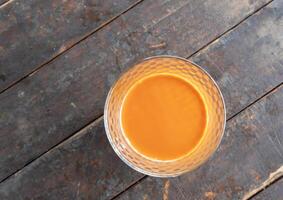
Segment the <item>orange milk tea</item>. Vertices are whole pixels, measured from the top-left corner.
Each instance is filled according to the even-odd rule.
[[[177,159],[187,154],[194,149],[203,136],[206,124],[206,108],[201,96],[195,88],[188,82],[180,77],[168,74],[160,74],[147,77],[136,82],[128,92],[123,103],[121,113],[121,122],[124,133],[135,150],[143,155],[153,159],[162,160],[170,160]]]

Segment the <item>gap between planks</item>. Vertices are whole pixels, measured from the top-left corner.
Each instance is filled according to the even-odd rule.
[[[60,52],[56,55],[52,57],[48,60],[44,62],[40,65],[22,77],[17,80],[14,81],[9,85],[1,91],[0,90],[0,95],[6,91],[10,89],[26,78],[31,76],[38,72],[39,70],[50,63],[54,60],[68,51],[78,44],[82,42],[86,39],[92,36],[93,34],[102,29],[109,24],[139,4],[145,0],[139,0],[125,10],[121,12],[117,15],[104,22],[99,26],[85,35],[80,39],[76,42],[65,48]],[[8,1],[1,5],[0,4],[0,9],[4,6],[15,0],[8,0]]]
[[[115,194],[114,195],[110,200],[116,199],[116,198],[125,192],[129,189],[135,186],[136,185],[137,185],[149,176],[145,175],[143,176],[137,180],[132,182],[133,183],[131,183],[125,188],[121,191]]]

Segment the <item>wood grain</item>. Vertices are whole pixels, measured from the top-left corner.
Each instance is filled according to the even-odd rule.
[[[277,182],[276,182],[266,189],[256,195],[252,200],[282,200],[283,198],[283,179],[282,179]]]
[[[283,102],[283,85],[276,90],[228,122],[223,140],[219,148],[213,157],[204,165],[192,172],[176,178],[166,179],[160,179],[148,177],[125,192],[117,198],[122,200],[134,199],[139,200],[146,199],[162,199],[165,183],[169,181],[170,185],[168,191],[168,199],[176,199],[180,200],[193,199],[240,199],[250,190],[258,186],[273,172],[282,166],[283,162],[283,148],[282,144],[283,140],[283,107],[281,106]]]
[[[160,54],[177,54],[184,57],[192,53],[248,15],[265,2],[244,0],[240,5],[235,1],[224,1],[219,5],[216,0],[202,1],[153,1],[147,1],[140,4],[113,22],[79,44],[41,69],[0,95],[0,138],[1,142],[0,151],[0,179],[3,179],[33,160],[102,114],[105,98],[109,88],[121,72],[135,62],[146,56]],[[253,89],[258,95],[277,84],[277,79],[269,81],[264,87],[258,87]],[[273,70],[261,75],[261,77],[277,75],[279,70],[277,64]],[[282,58],[276,54],[271,57],[276,62]],[[245,88],[254,87],[254,83],[247,82]],[[165,46],[152,47],[161,42],[166,42]],[[254,68],[247,70],[250,74],[254,73]],[[227,72],[233,78],[233,71]],[[264,69],[271,66],[262,65]],[[242,93],[243,96],[250,93]],[[276,40],[278,38],[270,38]]]
[[[138,2],[138,0],[121,0],[118,2],[111,0],[67,0],[69,1],[53,0],[49,1],[43,0],[13,0],[6,5],[0,8],[0,92],[21,78],[49,60],[67,49],[100,26],[125,10],[129,7]]]

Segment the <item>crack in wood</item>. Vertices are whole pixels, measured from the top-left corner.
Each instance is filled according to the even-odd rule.
[[[256,188],[250,191],[246,194],[244,196],[242,199],[243,200],[248,200],[255,196],[256,195],[269,186],[276,181],[282,177],[283,177],[283,165],[274,172],[270,173],[269,177],[261,184]]]

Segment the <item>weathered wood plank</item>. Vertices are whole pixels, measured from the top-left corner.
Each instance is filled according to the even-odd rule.
[[[100,118],[82,131],[78,133],[74,136],[34,162],[32,165],[28,166],[18,173],[14,178],[7,181],[0,189],[0,199],[71,199],[109,199],[118,192],[125,188],[127,184],[139,178],[141,174],[129,170],[115,154],[107,140],[103,125],[103,119]],[[107,170],[103,169],[107,166]]]
[[[141,58],[151,55],[160,54],[177,54],[184,57],[198,49],[262,5],[265,1],[253,1],[245,0],[240,4],[235,0],[224,1],[220,5],[217,0],[201,1],[161,1],[143,2],[115,21],[53,61],[43,68],[22,81],[14,87],[0,95],[0,108],[1,112],[0,119],[0,170],[0,180],[6,177],[58,143],[94,119],[102,114],[106,95],[111,84],[125,68]],[[258,94],[275,85],[278,80],[274,79],[261,87],[257,86],[254,90]],[[261,78],[277,75],[279,70],[275,64],[274,69],[268,73],[260,74]],[[270,55],[275,62],[281,59],[280,55]],[[155,47],[161,42],[167,45]],[[251,83],[245,82],[247,89]],[[261,68],[269,67],[264,64]],[[255,72],[247,70],[250,74]]]
[[[43,172],[49,169],[53,169],[50,173],[53,174],[59,174],[65,171],[70,174],[73,173],[72,165],[69,164],[68,156],[73,158],[72,154],[66,155],[67,159],[64,159],[64,154],[59,158],[56,157],[57,153],[53,153],[58,151],[56,147],[56,150],[50,152],[43,158],[39,159],[29,166],[22,171],[20,171],[17,175],[12,177],[5,182],[1,184],[1,188],[3,187],[1,195],[8,198],[11,197],[15,197],[16,192],[18,196],[25,197],[29,198],[29,191],[34,188],[31,194],[40,194],[42,191],[44,195],[46,193],[40,189],[46,188],[46,191],[50,190],[54,190],[54,188],[60,188],[55,194],[63,197],[70,192],[68,188],[72,186],[79,183],[75,178],[71,180],[66,179],[57,179],[57,175],[50,178],[49,173],[44,173]],[[97,167],[91,166],[96,170],[98,170],[107,174],[112,172],[112,174],[115,178],[113,180],[114,182],[118,182],[125,185],[129,184],[133,180],[138,179],[141,175],[136,173],[132,171],[125,171],[121,170],[126,166],[120,162],[113,161],[114,164],[109,166],[106,162],[104,166],[104,160],[99,160],[102,164]],[[93,192],[97,186],[96,184],[91,184],[92,188],[89,188],[89,192],[84,195],[89,195],[98,194],[104,197],[108,196],[112,196],[114,192],[112,192],[105,188],[105,193],[100,193],[99,194],[100,190],[96,193]],[[214,57],[218,59],[223,59],[223,57],[219,58],[224,49],[230,42],[226,42],[225,44],[221,45],[217,48],[213,48],[215,52],[214,54],[219,56]],[[79,156],[74,156],[73,162],[74,161],[84,164],[82,166],[87,166],[91,165],[83,159],[74,159]],[[86,149],[80,154],[85,155],[82,157],[89,157],[94,153],[86,147]],[[39,184],[44,184],[46,179],[50,179],[48,185],[45,184],[44,187],[36,187],[35,183]],[[102,146],[108,146],[107,140],[103,140],[100,144]],[[260,51],[263,47],[261,45],[256,45],[257,49]],[[80,137],[77,137],[75,142],[80,143]],[[26,93],[19,93],[19,96],[23,97]],[[97,149],[96,145],[91,144],[92,148]],[[243,52],[234,52],[236,56]],[[152,182],[154,183],[154,187],[158,187],[158,183]],[[73,103],[69,105],[74,107],[77,105]],[[275,61],[281,58],[273,57]],[[130,177],[128,179],[124,179],[125,175]],[[233,102],[227,105],[229,106],[233,106]],[[13,184],[14,187],[9,187],[9,184]],[[209,52],[208,50],[203,50],[204,53]],[[35,176],[30,176],[33,174],[37,174],[36,179]],[[218,42],[212,45],[212,47],[219,42],[222,42],[219,40]],[[217,74],[212,72],[212,74],[216,77]],[[237,37],[239,41],[242,37]],[[218,50],[221,54],[216,54]],[[255,87],[254,82],[251,87]],[[260,87],[260,83],[255,86]],[[153,193],[151,194],[159,196],[157,195],[159,194]],[[177,193],[175,195],[181,195],[183,194]],[[227,57],[231,57],[231,55],[226,55]],[[255,60],[249,62],[256,62],[256,58]],[[241,74],[239,79],[243,78]],[[111,184],[107,187],[111,188]],[[62,185],[66,187],[62,189]],[[103,158],[108,157],[106,156],[102,156]],[[167,182],[161,183],[161,185],[166,183]],[[207,193],[208,196],[212,193]],[[236,40],[235,43],[240,42]],[[99,181],[95,183],[100,184]],[[245,46],[248,47],[249,43]],[[242,45],[246,45],[244,42]],[[236,100],[234,103],[238,103]],[[96,156],[95,158],[92,160],[96,160]],[[56,160],[53,163],[52,160]],[[69,183],[71,186],[67,186]],[[20,187],[24,185],[26,187]],[[63,193],[65,189],[66,193]],[[67,144],[70,142],[68,140]],[[70,194],[75,194],[71,192]],[[266,76],[262,76],[263,78]],[[47,163],[51,163],[50,165]],[[117,167],[117,171],[115,170]],[[117,189],[115,192],[119,190]],[[38,171],[36,170],[41,169]]]
[[[2,141],[0,155],[1,175],[2,179],[19,168],[68,136],[101,114],[106,94],[110,86],[120,73],[120,69],[124,69],[137,60],[147,55],[170,53],[185,56],[192,53],[213,38],[258,7],[259,2],[247,2],[238,5],[236,1],[226,1],[220,5],[213,0],[205,2],[198,1],[180,4],[175,1],[162,4],[161,1],[156,3],[144,2],[117,20],[60,57],[52,62],[46,67],[24,80],[19,84],[1,95],[0,137]],[[166,41],[166,46],[160,46],[156,49],[155,45],[161,40]],[[165,27],[175,21],[174,29],[165,31]],[[176,38],[183,38],[185,42],[175,42]],[[276,84],[278,80],[274,80],[269,86]],[[197,21],[194,19],[202,19],[203,15],[206,20]],[[225,7],[227,16],[222,14]],[[258,94],[263,89],[259,85]],[[187,9],[193,10],[188,14]],[[273,59],[278,60],[277,54]],[[109,170],[107,165],[104,170]],[[119,178],[122,182],[123,177]],[[210,25],[213,22],[215,26]],[[274,73],[278,72],[277,68]]]
[[[283,179],[282,179],[277,182],[276,182],[270,186],[266,189],[259,193],[254,197],[253,196],[252,200],[282,200],[283,198]]]
[[[259,185],[273,172],[282,166],[283,162],[283,148],[282,144],[283,140],[283,109],[282,105],[283,101],[283,85],[276,90],[249,108],[244,111],[227,123],[226,131],[222,142],[219,148],[213,157],[204,165],[193,172],[184,175],[177,178],[167,179],[160,179],[148,177],[128,190],[118,197],[118,199],[128,200],[133,199],[165,199],[176,199],[180,200],[193,199],[240,199],[244,196],[246,192]]]
[[[37,194],[41,193],[41,188],[47,188],[51,190],[55,188],[60,188],[62,184],[65,185],[72,183],[73,184],[78,184],[74,178],[72,181],[66,180],[60,180],[56,178],[57,176],[51,178],[47,173],[43,173],[37,176],[35,180],[31,179],[32,174],[40,174],[39,172],[36,172],[37,166],[43,171],[47,169],[54,169],[53,174],[58,174],[63,173],[63,171],[67,171],[68,173],[72,171],[72,166],[69,167],[69,161],[63,158],[57,159],[55,155],[57,154],[52,152],[54,151],[50,151],[44,158],[48,161],[44,162],[43,163],[42,159],[37,160],[32,164],[18,173],[14,176],[7,180],[6,182],[2,183],[0,187],[5,187],[2,191],[6,191],[0,195],[14,197],[16,190],[8,189],[12,187],[6,187],[6,184],[10,185],[10,182],[13,182],[13,186],[17,185],[19,186],[14,188],[19,188],[23,185],[26,185],[16,195],[23,197],[31,197],[28,195],[30,188],[34,188],[33,194],[37,193]],[[109,164],[98,166],[98,168],[93,167],[98,170],[102,171],[107,174],[112,172],[115,177],[115,182],[121,183],[125,185],[135,179],[140,177],[140,173],[139,175],[132,171],[120,171],[120,165],[125,166],[119,162],[114,161],[112,166],[109,166]],[[49,177],[51,186],[46,185],[40,188],[36,187],[35,186],[34,182],[43,184]],[[106,197],[105,194],[106,193],[109,193],[109,196],[114,195],[107,189],[105,189],[104,193],[99,193],[102,197]],[[89,195],[93,194],[92,191],[98,186],[94,183],[89,190]],[[225,47],[229,43],[224,43],[226,44],[219,47],[220,48],[215,48],[214,51],[218,51],[221,53],[221,49]],[[84,155],[93,154],[93,152],[89,150],[83,152]],[[56,167],[56,161],[55,164],[51,161],[54,159],[60,163],[59,166],[61,167]],[[60,190],[57,194],[64,197],[68,192],[66,194]],[[133,172],[134,179],[129,178],[124,180],[124,176],[128,176],[131,177]],[[105,141],[100,143],[103,147],[103,145],[108,146],[107,141],[103,140]],[[23,98],[26,93],[19,93],[19,96]],[[280,57],[273,56],[274,60],[280,60]],[[75,107],[78,105],[70,102],[70,106]],[[260,51],[263,46],[259,45],[255,47],[257,47]],[[84,161],[73,159],[77,162],[83,163]],[[262,89],[260,83],[255,86]],[[96,149],[95,144],[91,148]],[[65,189],[69,192],[68,188],[66,185]],[[89,166],[85,161],[84,165]],[[237,37],[239,41],[242,37]],[[220,56],[216,56],[216,58],[220,59]],[[256,62],[256,60],[253,60],[249,62]],[[212,72],[214,76],[218,74]],[[64,169],[62,172],[62,167],[64,164]],[[243,52],[234,52],[238,54]],[[67,94],[72,97],[71,93]],[[207,52],[207,49],[202,52]],[[226,55],[227,57],[232,56],[230,55]],[[276,81],[271,83],[276,84]],[[48,165],[49,161],[52,164]],[[266,75],[261,76],[264,78]],[[116,168],[119,170],[115,171],[115,169]],[[254,83],[253,85],[250,87],[254,87]],[[78,89],[73,91],[79,91]],[[238,103],[236,100],[234,103]],[[227,105],[233,105],[233,103]],[[111,187],[111,183],[110,185],[107,187]],[[240,79],[244,77],[239,77]],[[56,152],[58,150],[53,150]],[[217,55],[217,52],[214,53]],[[68,183],[63,182],[67,181]],[[251,73],[254,71],[250,71]],[[234,113],[230,113],[231,115]],[[242,94],[246,95],[245,93]],[[79,138],[76,139],[80,140]],[[79,141],[76,142],[80,143]],[[68,155],[71,157],[73,156]],[[100,74],[103,75],[103,73]],[[28,171],[25,170],[28,169]],[[244,45],[246,44],[241,44]],[[26,83],[29,84],[31,83]]]
[[[70,0],[66,1],[56,0],[49,1],[43,0],[14,0],[0,9],[0,92],[7,87],[49,60],[62,52],[89,34],[97,28],[117,15],[118,15],[139,1],[137,0],[122,0],[118,2],[111,0]]]

